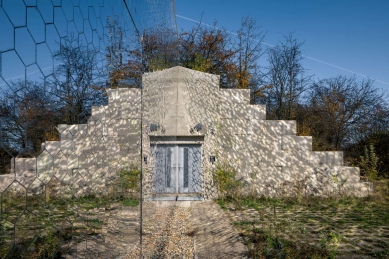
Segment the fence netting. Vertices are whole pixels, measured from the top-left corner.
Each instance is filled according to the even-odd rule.
[[[130,245],[139,242],[140,227],[139,222],[140,213],[139,209],[142,168],[141,143],[141,93],[143,73],[174,66],[177,60],[177,30],[173,1],[162,0],[1,0],[0,5],[0,187],[1,200],[0,233],[0,258],[77,258],[85,256],[116,258],[127,253]]]

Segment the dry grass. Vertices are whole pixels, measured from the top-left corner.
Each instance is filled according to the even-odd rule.
[[[389,180],[375,181],[375,192],[371,196],[362,198],[341,196],[328,198],[314,197],[304,197],[300,199],[285,198],[243,197],[226,198],[217,201],[225,210],[244,239],[253,258],[389,258]]]

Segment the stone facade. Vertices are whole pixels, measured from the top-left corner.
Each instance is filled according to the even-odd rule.
[[[17,158],[12,161],[12,171],[16,176],[0,175],[0,191],[4,190],[15,178],[26,187],[36,182],[35,177],[46,184],[54,176],[70,185],[85,186],[80,189],[79,196],[87,188],[91,188],[97,193],[102,193],[108,184],[115,179],[118,170],[131,164],[139,164],[142,159],[144,172],[143,176],[143,189],[144,197],[154,196],[155,170],[156,161],[150,146],[201,144],[201,190],[200,195],[206,199],[216,197],[217,193],[213,184],[213,172],[218,164],[227,163],[236,169],[238,178],[247,184],[247,188],[259,195],[269,196],[306,194],[311,195],[328,195],[342,193],[360,196],[367,195],[371,190],[370,185],[359,181],[359,168],[343,166],[343,152],[312,152],[312,137],[296,136],[296,121],[266,120],[266,107],[262,105],[250,105],[249,89],[219,89],[219,76],[179,67],[175,67],[166,70],[144,74],[142,79],[143,89],[108,89],[109,106],[93,107],[91,117],[86,125],[61,125],[57,126],[62,141],[48,141],[42,146],[43,152],[36,158]],[[216,162],[211,162],[209,157],[215,157]],[[141,156],[141,142],[143,151]]]

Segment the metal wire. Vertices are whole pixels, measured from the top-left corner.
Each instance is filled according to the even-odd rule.
[[[0,239],[0,258],[15,258],[21,256],[55,257],[76,255],[95,256],[109,258],[122,256],[128,251],[107,245],[107,240],[114,241],[115,235],[102,231],[104,225],[109,229],[110,219],[118,217],[124,204],[140,202],[139,224],[142,230],[142,123],[139,119],[132,98],[136,98],[138,91],[129,89],[125,82],[135,82],[131,87],[141,88],[139,77],[145,69],[128,69],[128,75],[121,78],[120,89],[107,90],[107,86],[115,88],[111,81],[113,70],[107,52],[119,38],[123,49],[116,49],[116,55],[124,60],[128,59],[128,50],[138,48],[145,33],[158,30],[166,32],[161,39],[165,42],[173,42],[177,36],[173,1],[167,0],[135,0],[131,1],[101,0],[38,0],[1,0],[0,5],[0,93],[0,192],[1,196]],[[130,128],[135,137],[127,137]],[[177,54],[164,53],[169,57]],[[130,231],[137,232],[135,225]],[[161,51],[172,51],[171,47]]]

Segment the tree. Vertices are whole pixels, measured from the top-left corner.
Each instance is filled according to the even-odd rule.
[[[262,76],[258,63],[259,58],[263,55],[263,51],[261,45],[264,35],[260,32],[255,20],[249,16],[242,18],[241,28],[237,32],[237,40],[238,40],[235,52],[236,54],[236,63],[235,74],[234,76],[237,82],[236,87],[242,89],[250,89],[251,103],[258,103],[260,97],[263,97]]]
[[[235,51],[229,34],[224,30],[217,28],[215,23],[213,27],[204,27],[200,26],[192,28],[192,30],[188,32],[184,31],[180,33],[179,41],[180,51],[180,64],[185,67],[213,74],[220,75],[220,86],[226,88],[230,88],[235,86],[235,77],[234,79],[236,65],[234,59],[236,51]]]
[[[368,117],[362,118],[356,127],[356,132],[354,135],[354,143],[347,146],[345,150],[348,160],[352,161],[353,164],[358,165],[360,162],[360,157],[365,155],[363,152],[366,146],[374,145],[374,151],[378,158],[377,171],[378,175],[383,175],[389,172],[389,104],[383,100],[379,100],[372,110],[372,114]]]
[[[115,88],[119,87],[119,82],[125,79],[130,76],[130,68],[126,60],[128,50],[126,45],[123,40],[124,31],[120,25],[118,19],[108,17],[107,20],[108,34],[106,35],[108,43],[106,49],[106,59],[107,63],[109,80],[111,88]]]
[[[127,50],[123,52],[124,46],[122,37],[123,30],[116,20],[109,20],[109,28],[107,53],[106,57],[109,67],[110,82],[112,87],[117,87],[120,81],[125,81],[129,87],[139,87],[141,83],[141,74],[145,72],[151,72],[179,65],[192,69],[204,72],[220,75],[220,86],[226,88],[237,88],[250,89],[253,97],[251,102],[255,103],[262,90],[261,74],[257,62],[262,54],[261,44],[263,37],[254,19],[247,17],[242,19],[242,25],[238,33],[238,45],[233,41],[227,31],[216,27],[216,23],[211,27],[204,27],[200,24],[189,31],[182,31],[178,37],[171,29],[160,26],[143,30],[140,41],[136,34],[133,38],[134,42],[126,46]]]
[[[61,64],[56,67],[53,79],[50,82],[50,86],[57,99],[58,107],[60,107],[62,116],[62,122],[69,124],[84,123],[90,114],[92,105],[99,105],[105,103],[104,92],[104,86],[100,79],[104,73],[97,68],[97,52],[93,49],[88,49],[77,42],[73,36],[68,37],[70,38],[65,38],[64,42],[61,46],[60,51],[54,55]]]
[[[160,70],[178,65],[178,41],[176,32],[164,26],[157,26],[153,28],[147,28],[142,31],[140,36],[137,31],[132,31],[132,37],[124,43],[123,36],[125,32],[119,23],[117,19],[108,18],[107,23],[109,32],[107,36],[108,44],[106,48],[106,57],[108,68],[108,74],[111,88],[124,87],[141,88],[142,74],[146,72],[151,72]]]
[[[281,42],[275,47],[268,50],[268,60],[269,64],[267,68],[266,77],[267,80],[265,92],[266,96],[263,102],[267,103],[268,115],[269,119],[289,120],[295,118],[295,110],[296,105],[300,100],[304,92],[308,89],[312,76],[307,76],[306,72],[301,63],[303,56],[301,49],[303,43],[299,43],[290,35],[285,37],[285,42]]]
[[[354,77],[337,76],[337,77],[321,80],[314,83],[309,95],[309,104],[311,111],[311,123],[312,134],[318,142],[318,147],[322,150],[339,150],[351,144],[359,142],[360,134],[358,131],[359,126],[368,119],[373,117],[374,109],[378,103],[382,100],[382,96],[374,86],[372,80],[363,80],[358,82]]]
[[[38,154],[41,150],[41,143],[47,140],[58,140],[58,135],[56,135],[54,127],[58,116],[54,101],[43,85],[29,81],[25,82],[20,81],[15,83],[14,89],[21,89],[15,92],[5,92],[3,98],[0,99],[0,115],[2,123],[1,127],[2,137],[1,145],[11,153],[15,154],[23,150],[28,151],[31,155]]]

